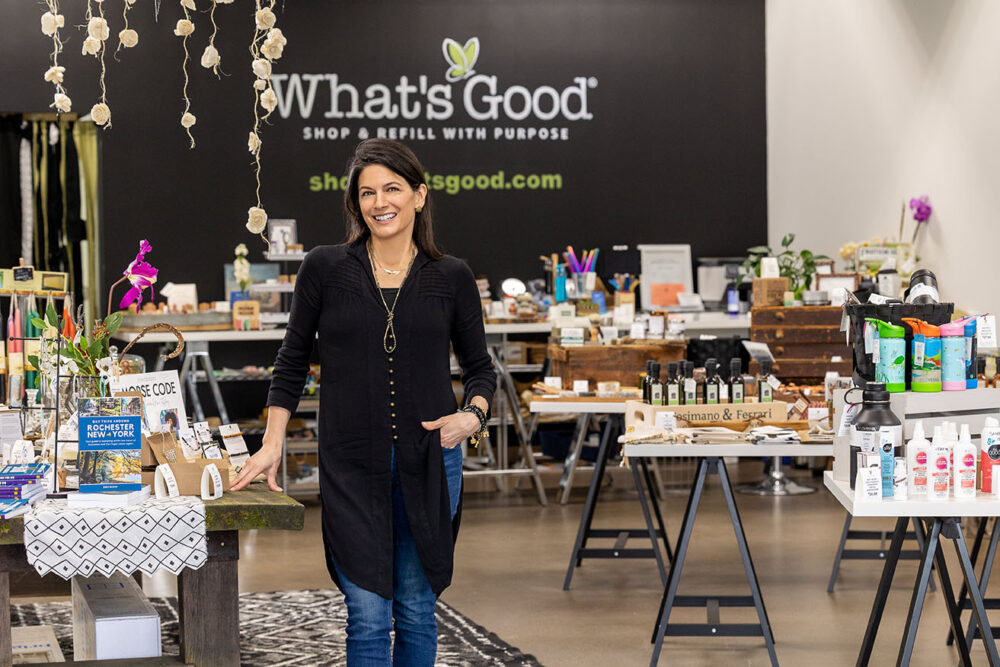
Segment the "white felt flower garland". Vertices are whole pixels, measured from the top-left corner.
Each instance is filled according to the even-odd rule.
[[[118,33],[119,43],[116,53],[123,47],[128,48],[134,48],[138,43],[138,34],[136,30],[129,28],[128,19],[128,13],[137,0],[124,0],[123,5],[123,18],[124,28]]]
[[[190,57],[188,46],[188,39],[195,30],[194,24],[191,20],[190,10],[196,9],[194,0],[180,0],[180,4],[184,11],[185,18],[177,21],[174,31],[175,35],[183,38],[184,58],[182,68],[184,76],[183,96],[185,103],[185,108],[180,120],[180,124],[185,130],[190,140],[190,148],[194,149],[196,144],[190,128],[196,124],[196,116],[190,112],[191,103],[188,94],[189,77],[187,68]]]
[[[88,0],[86,17],[88,21],[87,26],[87,37],[84,41],[83,54],[95,55],[99,59],[101,68],[99,83],[101,92],[100,101],[91,108],[91,116],[95,124],[108,130],[111,126],[111,113],[107,101],[107,94],[105,81],[106,71],[105,62],[106,42],[110,35],[110,29],[104,14],[104,0],[93,0],[98,6],[98,16],[93,15],[91,0]]]
[[[45,0],[47,11],[41,16],[41,30],[43,34],[52,38],[53,48],[51,55],[51,65],[43,75],[44,81],[53,83],[55,90],[52,106],[60,113],[67,113],[71,111],[72,102],[63,86],[65,67],[58,65],[58,55],[62,49],[62,43],[59,37],[59,29],[65,26],[65,17],[59,13],[58,0]]]
[[[267,214],[261,203],[260,188],[261,161],[260,154],[262,143],[260,138],[261,122],[267,119],[278,106],[278,99],[271,85],[272,63],[281,57],[287,41],[280,29],[276,27],[275,0],[266,0],[266,4],[262,4],[261,0],[257,0],[256,5],[254,38],[251,44],[250,51],[253,59],[251,65],[255,78],[253,86],[255,98],[254,111],[254,126],[248,137],[248,150],[254,157],[257,203],[248,210],[247,228],[251,233],[260,234],[267,244],[267,238],[263,235],[267,222]],[[267,112],[261,115],[260,108]]]

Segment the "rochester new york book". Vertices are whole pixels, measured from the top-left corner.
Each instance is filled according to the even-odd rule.
[[[79,479],[81,492],[112,492],[135,491],[141,489],[141,426],[142,414],[140,401],[126,397],[110,398],[96,397],[79,399]]]

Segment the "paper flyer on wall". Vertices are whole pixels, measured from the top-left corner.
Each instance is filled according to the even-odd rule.
[[[81,493],[135,491],[141,489],[141,399],[124,397],[112,398],[95,397],[79,399],[79,476]]]
[[[187,426],[187,417],[182,389],[177,371],[173,370],[136,374],[122,375],[117,379],[111,379],[111,389],[114,394],[139,391],[143,397],[144,413],[150,433],[168,430],[176,431]]]

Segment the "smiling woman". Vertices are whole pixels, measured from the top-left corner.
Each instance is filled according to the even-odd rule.
[[[275,363],[269,398],[268,423],[261,450],[252,457],[231,486],[238,491],[263,472],[274,490],[285,428],[301,394],[316,334],[322,368],[319,439],[323,535],[329,573],[344,593],[348,611],[347,664],[434,665],[437,644],[434,606],[438,595],[450,584],[462,486],[462,441],[482,432],[497,380],[486,345],[479,295],[471,269],[462,261],[443,255],[434,244],[430,200],[423,166],[405,145],[384,138],[361,142],[349,164],[344,199],[348,236],[345,245],[317,247],[305,256],[296,283],[287,332]],[[467,405],[457,412],[450,372],[449,347],[453,348],[461,366]],[[391,653],[391,631],[395,630],[395,652]]]

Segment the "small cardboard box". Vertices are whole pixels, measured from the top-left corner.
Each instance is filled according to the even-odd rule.
[[[76,576],[72,579],[74,661],[147,658],[160,657],[162,653],[160,616],[131,576],[116,573],[108,578],[99,575],[87,578]]]
[[[699,423],[742,422],[758,419],[767,422],[786,422],[786,404],[781,402],[731,404],[654,406],[638,401],[626,401],[626,427],[654,427],[657,412],[673,412],[678,419],[682,419],[694,425]]]
[[[753,304],[755,307],[764,306],[779,306],[783,305],[784,293],[790,290],[790,280],[786,277],[781,277],[777,278],[755,278],[753,281]]]

